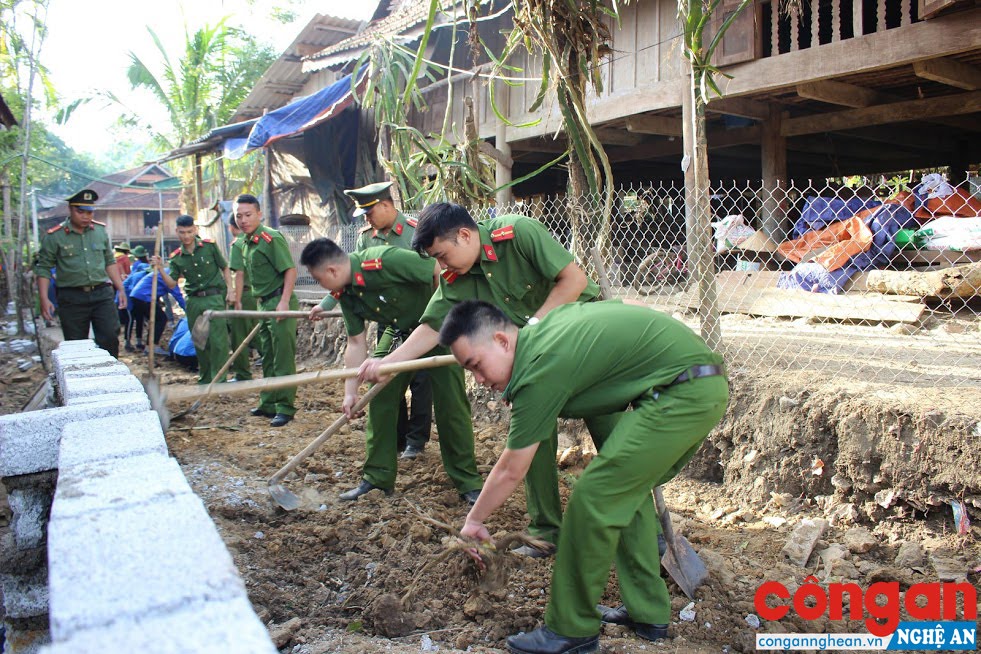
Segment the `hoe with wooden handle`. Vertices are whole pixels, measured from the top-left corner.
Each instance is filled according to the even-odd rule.
[[[666,553],[661,562],[670,575],[689,599],[695,599],[694,592],[705,580],[708,576],[707,568],[687,539],[674,531],[669,512],[665,503],[661,486],[653,488],[654,503],[660,521],[667,545]],[[595,247],[592,250],[592,256],[599,280],[601,299],[612,299],[613,295],[599,249]]]
[[[358,367],[339,369],[323,370],[284,376],[220,384],[213,390],[203,389],[198,385],[168,387],[165,391],[158,383],[146,384],[146,390],[152,407],[157,413],[165,432],[169,426],[170,413],[166,405],[171,402],[194,401],[210,395],[225,396],[233,396],[253,394],[262,391],[278,390],[356,377],[359,371]],[[453,355],[441,355],[380,366],[378,372],[384,376],[406,372],[457,364]]]
[[[274,502],[285,510],[290,511],[300,507],[300,498],[282,485],[283,479],[304,460],[314,452],[328,439],[350,420],[346,414],[342,415],[307,446],[271,477],[268,482],[268,490]],[[376,384],[355,404],[351,412],[355,415],[366,407],[379,392],[390,382],[392,377]]]
[[[210,334],[211,320],[216,319],[239,318],[246,318],[264,320],[278,318],[286,318],[309,319],[309,311],[268,311],[246,310],[225,310],[219,311],[207,310],[198,317],[191,329],[191,338],[195,347],[199,349],[205,349]],[[331,311],[320,314],[324,318],[342,317],[342,313],[338,311]]]

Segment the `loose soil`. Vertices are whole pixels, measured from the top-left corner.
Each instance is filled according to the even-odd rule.
[[[265,481],[337,417],[342,398],[340,384],[300,388],[296,420],[280,430],[268,427],[268,420],[247,416],[255,398],[214,398],[193,415],[172,424],[166,440],[196,493],[204,500],[245,581],[252,602],[282,651],[309,654],[336,652],[501,651],[508,635],[540,625],[548,597],[552,563],[506,555],[506,578],[487,580],[460,551],[417,576],[426,564],[446,551],[448,534],[420,520],[415,509],[459,528],[467,510],[442,471],[435,440],[419,459],[400,462],[396,493],[388,498],[377,491],[349,504],[337,496],[358,483],[364,454],[363,420],[354,421],[302,464],[285,484],[302,498],[302,508],[288,513],[272,504]],[[838,445],[849,424],[868,437],[878,415],[896,415],[894,401],[871,392],[860,399],[839,386],[825,391],[814,378],[804,385],[789,376],[759,380],[741,372],[735,376],[732,412],[685,476],[664,487],[677,526],[707,563],[712,576],[697,592],[693,621],[679,619],[688,601],[671,582],[673,640],[655,644],[640,640],[625,628],[605,625],[601,641],[605,652],[677,651],[686,652],[753,651],[756,632],[867,632],[862,622],[819,620],[810,623],[791,616],[753,628],[753,595],[763,580],[781,581],[793,592],[811,573],[824,582],[853,581],[864,587],[879,580],[899,581],[902,587],[942,579],[967,579],[977,586],[981,552],[977,525],[957,535],[947,501],[956,484],[939,481],[909,490],[912,476],[857,480],[883,460],[863,464],[856,445]],[[477,462],[485,474],[500,454],[506,431],[506,413],[488,393],[474,392]],[[917,427],[924,411],[908,408],[898,440],[946,431],[960,435],[977,424],[977,404],[943,403],[946,428]],[[830,518],[833,523],[804,567],[791,564],[780,551],[802,518]],[[300,334],[304,369],[335,365],[337,353],[327,333]],[[489,527],[499,533],[520,531],[527,525],[523,493],[518,490],[490,520]],[[585,442],[566,451],[560,476],[562,497],[567,498],[591,453]],[[158,368],[165,384],[192,384],[195,376],[164,360]],[[574,423],[563,423],[563,450],[581,441]],[[122,356],[138,377],[145,372],[145,356]],[[981,484],[976,468],[961,496],[976,497]],[[618,604],[616,576],[612,573],[603,602]],[[935,497],[936,503],[913,506],[902,495]],[[980,448],[964,443],[960,455],[972,461]],[[877,492],[896,489],[887,502],[876,503]],[[981,516],[968,501],[969,515],[979,525]],[[835,484],[836,473],[851,484]]]

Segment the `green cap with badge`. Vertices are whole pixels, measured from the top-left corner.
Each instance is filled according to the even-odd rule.
[[[138,245],[133,248],[132,253],[133,257],[139,258],[148,256],[148,252],[146,248],[142,245]]]
[[[354,201],[356,206],[353,217],[357,218],[365,214],[377,203],[391,198],[390,188],[394,182],[389,181],[370,184],[360,188],[356,189],[345,190],[344,193]]]
[[[113,249],[118,252],[129,254],[131,251],[130,245],[126,242],[122,242],[114,246]]]
[[[94,206],[98,199],[98,194],[94,191],[90,189],[84,189],[66,199],[70,206],[74,206],[83,210],[94,211]]]

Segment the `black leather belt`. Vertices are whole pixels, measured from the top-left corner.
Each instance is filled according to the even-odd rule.
[[[205,297],[209,296],[218,295],[222,293],[221,289],[215,288],[209,288],[202,291],[199,291],[189,294],[195,297]]]
[[[265,302],[275,297],[282,295],[283,287],[280,287],[268,295],[260,296],[259,301],[261,302]]]
[[[631,402],[632,406],[637,401],[648,396],[655,400],[659,398],[660,392],[669,387],[696,379],[725,374],[724,366],[718,365],[696,365],[686,370],[668,384],[652,389],[638,397],[635,401]]]
[[[58,290],[71,290],[83,292],[89,292],[111,286],[111,284],[107,283],[101,283],[101,284],[86,286],[64,287],[58,287]]]

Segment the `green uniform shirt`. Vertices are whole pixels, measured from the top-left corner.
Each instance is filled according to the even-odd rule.
[[[415,218],[410,218],[399,212],[396,220],[386,235],[370,227],[365,228],[361,231],[357,240],[355,251],[362,251],[370,247],[389,245],[395,247],[412,250],[411,244],[417,222]],[[329,293],[320,303],[321,308],[329,311],[336,307],[338,301]]]
[[[244,255],[244,269],[250,280],[253,294],[258,298],[272,295],[283,286],[285,271],[296,267],[287,243],[279,231],[260,225],[252,234],[246,236]]]
[[[515,324],[522,326],[538,311],[555,285],[555,280],[561,270],[574,261],[572,254],[560,245],[537,220],[518,215],[507,215],[478,223],[481,246],[481,257],[466,275],[458,275],[444,271],[438,288],[424,314],[421,321],[438,331],[452,306],[462,301],[473,299],[486,301],[499,307]],[[596,298],[600,292],[596,283],[590,280],[577,301],[582,302]]]
[[[248,297],[252,296],[251,283],[248,272],[245,268],[244,256],[246,245],[246,236],[243,232],[234,240],[230,248],[229,257],[229,269],[234,272],[240,271],[244,271],[243,297]]]
[[[625,305],[618,301],[575,303],[554,308],[540,323],[522,328],[519,332],[511,378],[502,398],[512,405],[507,448],[520,449],[549,438],[558,417],[581,418],[612,414],[624,410],[630,402],[651,389],[667,386],[683,372],[695,365],[722,364],[722,357],[714,352],[687,326],[667,315],[641,306]]]
[[[374,321],[404,331],[410,331],[416,327],[434,291],[433,281],[434,265],[432,260],[424,259],[413,251],[387,246],[380,246],[349,254],[353,273],[351,283],[334,296],[341,306],[348,335],[361,334],[365,329],[365,322]]]
[[[219,289],[223,294],[227,289],[223,274],[227,266],[225,259],[215,242],[209,239],[201,239],[196,237],[194,251],[188,251],[183,245],[170,254],[170,275],[174,278],[183,277],[185,281],[185,292],[189,295],[210,289]]]
[[[42,241],[36,262],[33,267],[34,275],[51,279],[51,267],[56,268],[58,286],[64,288],[101,285],[109,281],[105,267],[116,263],[108,234],[103,223],[95,221],[81,233],[74,230],[68,220],[60,225],[49,230]]]

